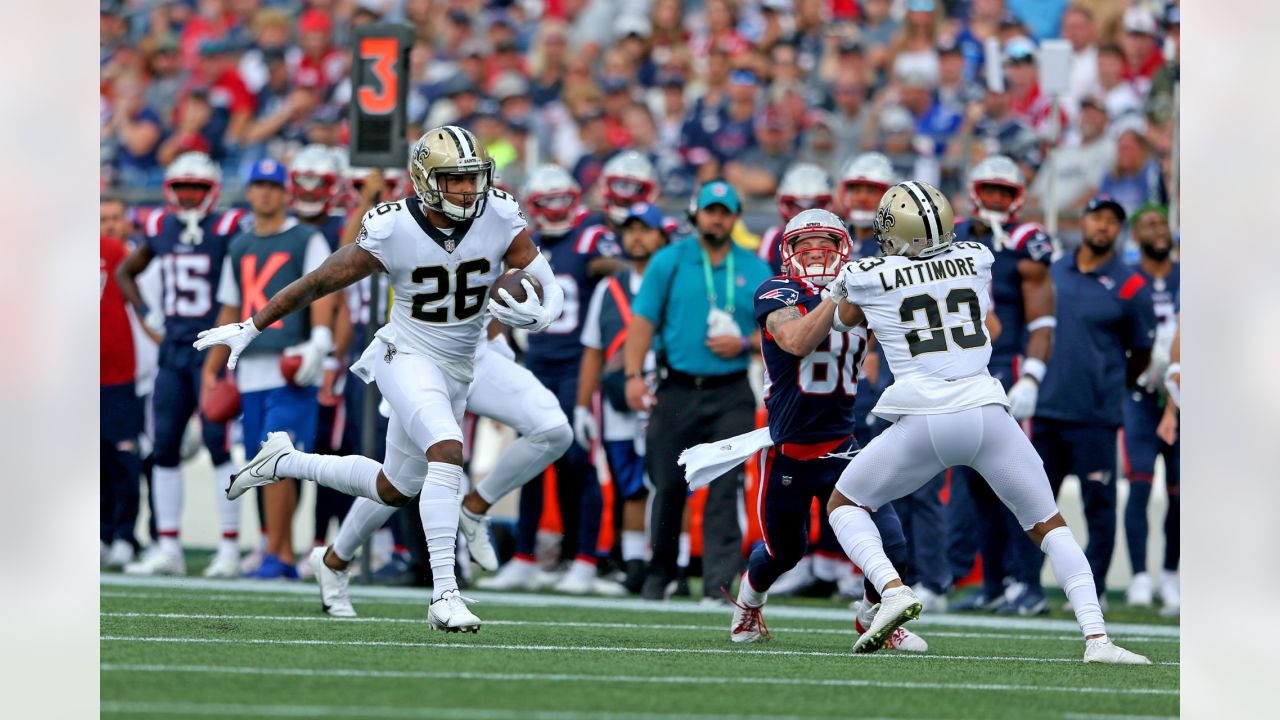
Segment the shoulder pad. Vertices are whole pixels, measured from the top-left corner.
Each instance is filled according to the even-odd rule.
[[[236,208],[225,211],[218,220],[215,229],[215,233],[219,235],[232,235],[239,231],[241,223],[246,213],[243,209]]]
[[[499,216],[508,219],[514,217],[518,214],[523,218],[523,214],[518,203],[513,196],[502,190],[495,188],[491,188],[489,192],[488,205],[487,211],[492,211],[497,212]]]
[[[157,237],[160,233],[165,220],[169,215],[164,209],[157,209],[147,217],[144,226],[144,232],[147,237]]]
[[[379,213],[377,209],[396,204],[402,201],[391,202],[380,203],[364,215],[361,222],[364,231],[371,237],[379,239],[389,237],[393,232],[396,222],[397,212],[393,210]],[[399,210],[403,211],[403,205]]]
[[[843,272],[853,273],[862,272],[870,272],[875,270],[880,266],[887,262],[888,258],[877,256],[870,256],[851,261],[844,266]]]

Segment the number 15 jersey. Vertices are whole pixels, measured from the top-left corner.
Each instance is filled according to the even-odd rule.
[[[992,347],[983,322],[991,306],[991,270],[994,260],[991,250],[976,242],[955,242],[945,251],[927,259],[913,259],[901,256],[863,258],[845,265],[841,278],[846,284],[849,301],[859,306],[883,348],[895,382],[885,390],[872,413],[891,422],[910,414],[944,414],[995,403],[1008,406],[1006,394],[987,369]]]
[[[416,197],[380,204],[366,214],[355,243],[378,258],[388,274],[394,294],[389,323],[377,331],[377,338],[394,346],[397,352],[430,356],[438,363],[441,370],[460,382],[472,381],[474,358],[484,319],[489,288],[501,270],[502,260],[515,237],[526,227],[526,221],[515,200],[501,191],[491,189],[487,207],[480,217],[443,230],[432,225]]]

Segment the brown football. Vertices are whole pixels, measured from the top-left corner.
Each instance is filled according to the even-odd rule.
[[[283,377],[288,385],[296,387],[295,376],[302,364],[302,357],[299,355],[281,355],[280,360],[280,369]]]
[[[241,406],[240,394],[234,380],[224,377],[216,382],[203,397],[201,405],[201,410],[205,419],[214,423],[224,423],[233,420],[240,414]]]
[[[499,305],[507,306],[498,290],[506,290],[516,302],[524,302],[527,298],[527,293],[523,286],[521,281],[527,279],[534,288],[540,302],[544,297],[543,288],[536,278],[522,269],[513,268],[506,271],[495,280],[490,289],[490,295]]]

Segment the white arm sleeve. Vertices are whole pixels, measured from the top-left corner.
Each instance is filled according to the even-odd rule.
[[[544,293],[542,318],[532,330],[536,332],[544,329],[561,316],[564,306],[564,294],[546,258],[540,253],[523,269],[534,277],[541,284]]]

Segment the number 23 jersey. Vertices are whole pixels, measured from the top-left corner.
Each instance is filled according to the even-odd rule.
[[[944,414],[989,404],[1008,405],[1006,394],[987,369],[993,347],[983,322],[991,306],[991,269],[995,259],[989,249],[976,242],[955,242],[945,251],[927,259],[912,259],[902,256],[864,258],[847,264],[840,278],[846,283],[849,301],[860,307],[882,347],[895,381],[885,390],[872,413],[891,422],[910,414]]]
[[[855,425],[854,411],[859,371],[868,343],[866,327],[857,327],[847,332],[832,331],[810,354],[802,358],[791,354],[779,347],[767,328],[767,316],[780,309],[794,307],[804,314],[813,310],[822,302],[820,294],[810,285],[796,278],[781,276],[766,280],[756,292],[755,315],[761,329],[761,350],[765,367],[764,392],[771,438],[776,443],[815,443],[844,437],[853,433]]]
[[[425,215],[416,197],[380,204],[364,216],[356,243],[379,259],[388,274],[394,294],[389,323],[376,332],[379,339],[396,347],[396,351],[431,356],[444,372],[462,382],[472,381],[475,351],[484,321],[489,287],[501,271],[502,260],[515,237],[525,229],[527,223],[516,201],[501,191],[492,189],[483,215],[448,229],[436,228]]]

